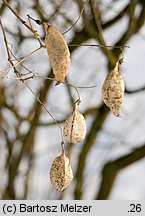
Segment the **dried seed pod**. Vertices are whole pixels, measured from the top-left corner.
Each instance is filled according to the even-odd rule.
[[[80,143],[85,139],[86,131],[86,125],[85,120],[83,115],[78,111],[77,106],[76,106],[74,111],[72,115],[65,121],[63,132],[65,139],[69,142],[75,144]]]
[[[52,65],[53,72],[55,76],[56,84],[57,85],[64,81],[70,67],[70,53],[68,47],[68,46],[60,32],[54,27],[46,23],[43,23],[46,34],[45,40],[46,46],[47,51],[49,56],[51,67]]]
[[[124,96],[125,86],[123,76],[120,74],[119,69],[119,64],[123,63],[121,58],[116,64],[115,68],[110,72],[105,80],[105,81],[102,88],[102,95],[104,103],[109,107],[113,114],[117,117],[121,117],[120,112],[121,114],[121,108]]]
[[[73,178],[73,175],[69,160],[69,158],[65,156],[64,149],[64,145],[62,145],[62,154],[54,159],[54,160],[52,164],[50,172],[50,176],[51,184],[59,191],[63,191],[71,182]]]

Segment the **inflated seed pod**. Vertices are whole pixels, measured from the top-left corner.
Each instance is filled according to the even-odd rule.
[[[52,164],[50,172],[50,179],[51,183],[54,187],[55,189],[59,191],[63,191],[71,182],[73,178],[73,175],[69,160],[69,158],[65,156],[64,150],[62,150],[62,154],[54,159],[53,163]]]
[[[74,144],[80,143],[85,139],[86,133],[86,124],[84,116],[78,111],[77,106],[77,104],[75,108],[75,109],[72,115],[65,121],[63,131],[64,136],[67,141]]]
[[[55,76],[56,84],[57,85],[64,81],[70,67],[70,53],[68,47],[68,46],[60,32],[53,26],[50,25],[44,22],[45,23],[43,23],[46,34],[45,38],[46,48],[49,56],[51,67],[52,65],[53,72]]]
[[[123,77],[120,73],[119,70],[119,66],[122,62],[122,59],[117,62],[115,67],[108,75],[104,82],[102,89],[102,95],[104,103],[109,107],[113,114],[117,117],[121,117],[120,112],[121,114],[121,109],[124,96],[125,86]]]

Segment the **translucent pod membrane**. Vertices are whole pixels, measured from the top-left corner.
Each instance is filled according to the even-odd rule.
[[[86,133],[86,124],[84,116],[78,111],[77,106],[76,106],[74,111],[73,113],[65,122],[63,131],[64,137],[68,142],[75,144],[80,143],[85,139]]]
[[[108,106],[113,114],[117,117],[121,117],[121,109],[124,96],[125,86],[123,76],[120,74],[119,69],[119,64],[120,64],[119,60],[116,64],[115,68],[109,73],[104,82],[102,89],[102,95],[104,103]]]
[[[60,32],[53,26],[50,25],[46,23],[43,23],[46,34],[45,39],[46,47],[49,57],[51,66],[53,70],[54,76],[55,74],[56,85],[57,85],[64,81],[70,67],[70,53],[68,47],[68,46]]]
[[[63,191],[64,189],[68,187],[68,186],[71,182],[73,178],[73,173],[70,165],[69,158],[65,156],[64,150],[63,150],[61,155],[55,158],[52,164],[50,172],[50,179],[51,183],[54,187],[55,189],[59,191]]]

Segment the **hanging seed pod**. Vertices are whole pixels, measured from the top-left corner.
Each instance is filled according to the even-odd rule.
[[[52,65],[53,72],[55,76],[56,84],[57,85],[64,81],[70,67],[70,53],[68,47],[68,46],[60,32],[54,27],[46,23],[43,23],[46,34],[45,40],[46,46],[47,51],[49,56],[51,67]]]
[[[71,167],[69,162],[69,158],[65,156],[64,148],[64,144],[62,142],[62,154],[54,159],[54,160],[51,167],[50,174],[50,179],[51,183],[54,187],[55,189],[59,191],[63,191],[71,182],[73,178],[73,175]]]
[[[116,64],[115,68],[110,72],[105,80],[105,81],[102,88],[102,95],[104,103],[109,107],[113,114],[117,117],[121,117],[120,112],[121,114],[121,108],[124,96],[125,86],[123,77],[120,73],[119,70],[119,66],[123,61],[123,59],[120,59]]]
[[[86,131],[86,125],[84,117],[78,110],[77,107],[77,103],[75,109],[73,113],[65,122],[63,132],[65,139],[69,142],[75,144],[80,143],[85,139]]]

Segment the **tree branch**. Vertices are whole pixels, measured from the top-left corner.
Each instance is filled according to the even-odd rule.
[[[106,119],[108,115],[109,111],[109,109],[104,104],[99,108],[101,109],[97,109],[96,117],[95,117],[88,133],[88,135],[80,153],[78,162],[77,166],[76,177],[76,184],[74,194],[75,199],[81,199],[82,195],[83,179],[83,174],[85,166],[86,159],[90,150],[95,143],[96,142],[94,142],[98,134]]]
[[[31,25],[28,25],[25,20],[21,18],[17,12],[12,8],[8,2],[9,1],[3,0],[2,0],[5,4],[12,12],[24,26],[32,32],[35,38],[37,38],[38,41],[40,45],[40,47],[45,47],[42,43],[39,35],[37,31],[38,30],[34,30]]]
[[[119,171],[124,168],[140,160],[145,157],[145,144],[142,145],[144,146],[135,149],[135,150],[128,154],[124,156],[119,158],[119,159],[109,162],[105,164],[103,169],[102,172],[102,179],[99,191],[96,196],[95,199],[97,200],[101,200],[108,199],[110,193],[114,182],[116,178]]]
[[[130,90],[126,88],[125,93],[129,94],[140,93],[140,92],[145,90],[145,86],[144,86],[142,87],[141,87],[137,89]]]
[[[103,24],[102,25],[102,29],[106,29],[113,25],[117,22],[122,18],[125,17],[123,16],[127,14],[125,13],[127,13],[130,6],[130,2],[119,14],[116,14],[118,15],[112,18],[114,19],[112,19],[107,22]]]

